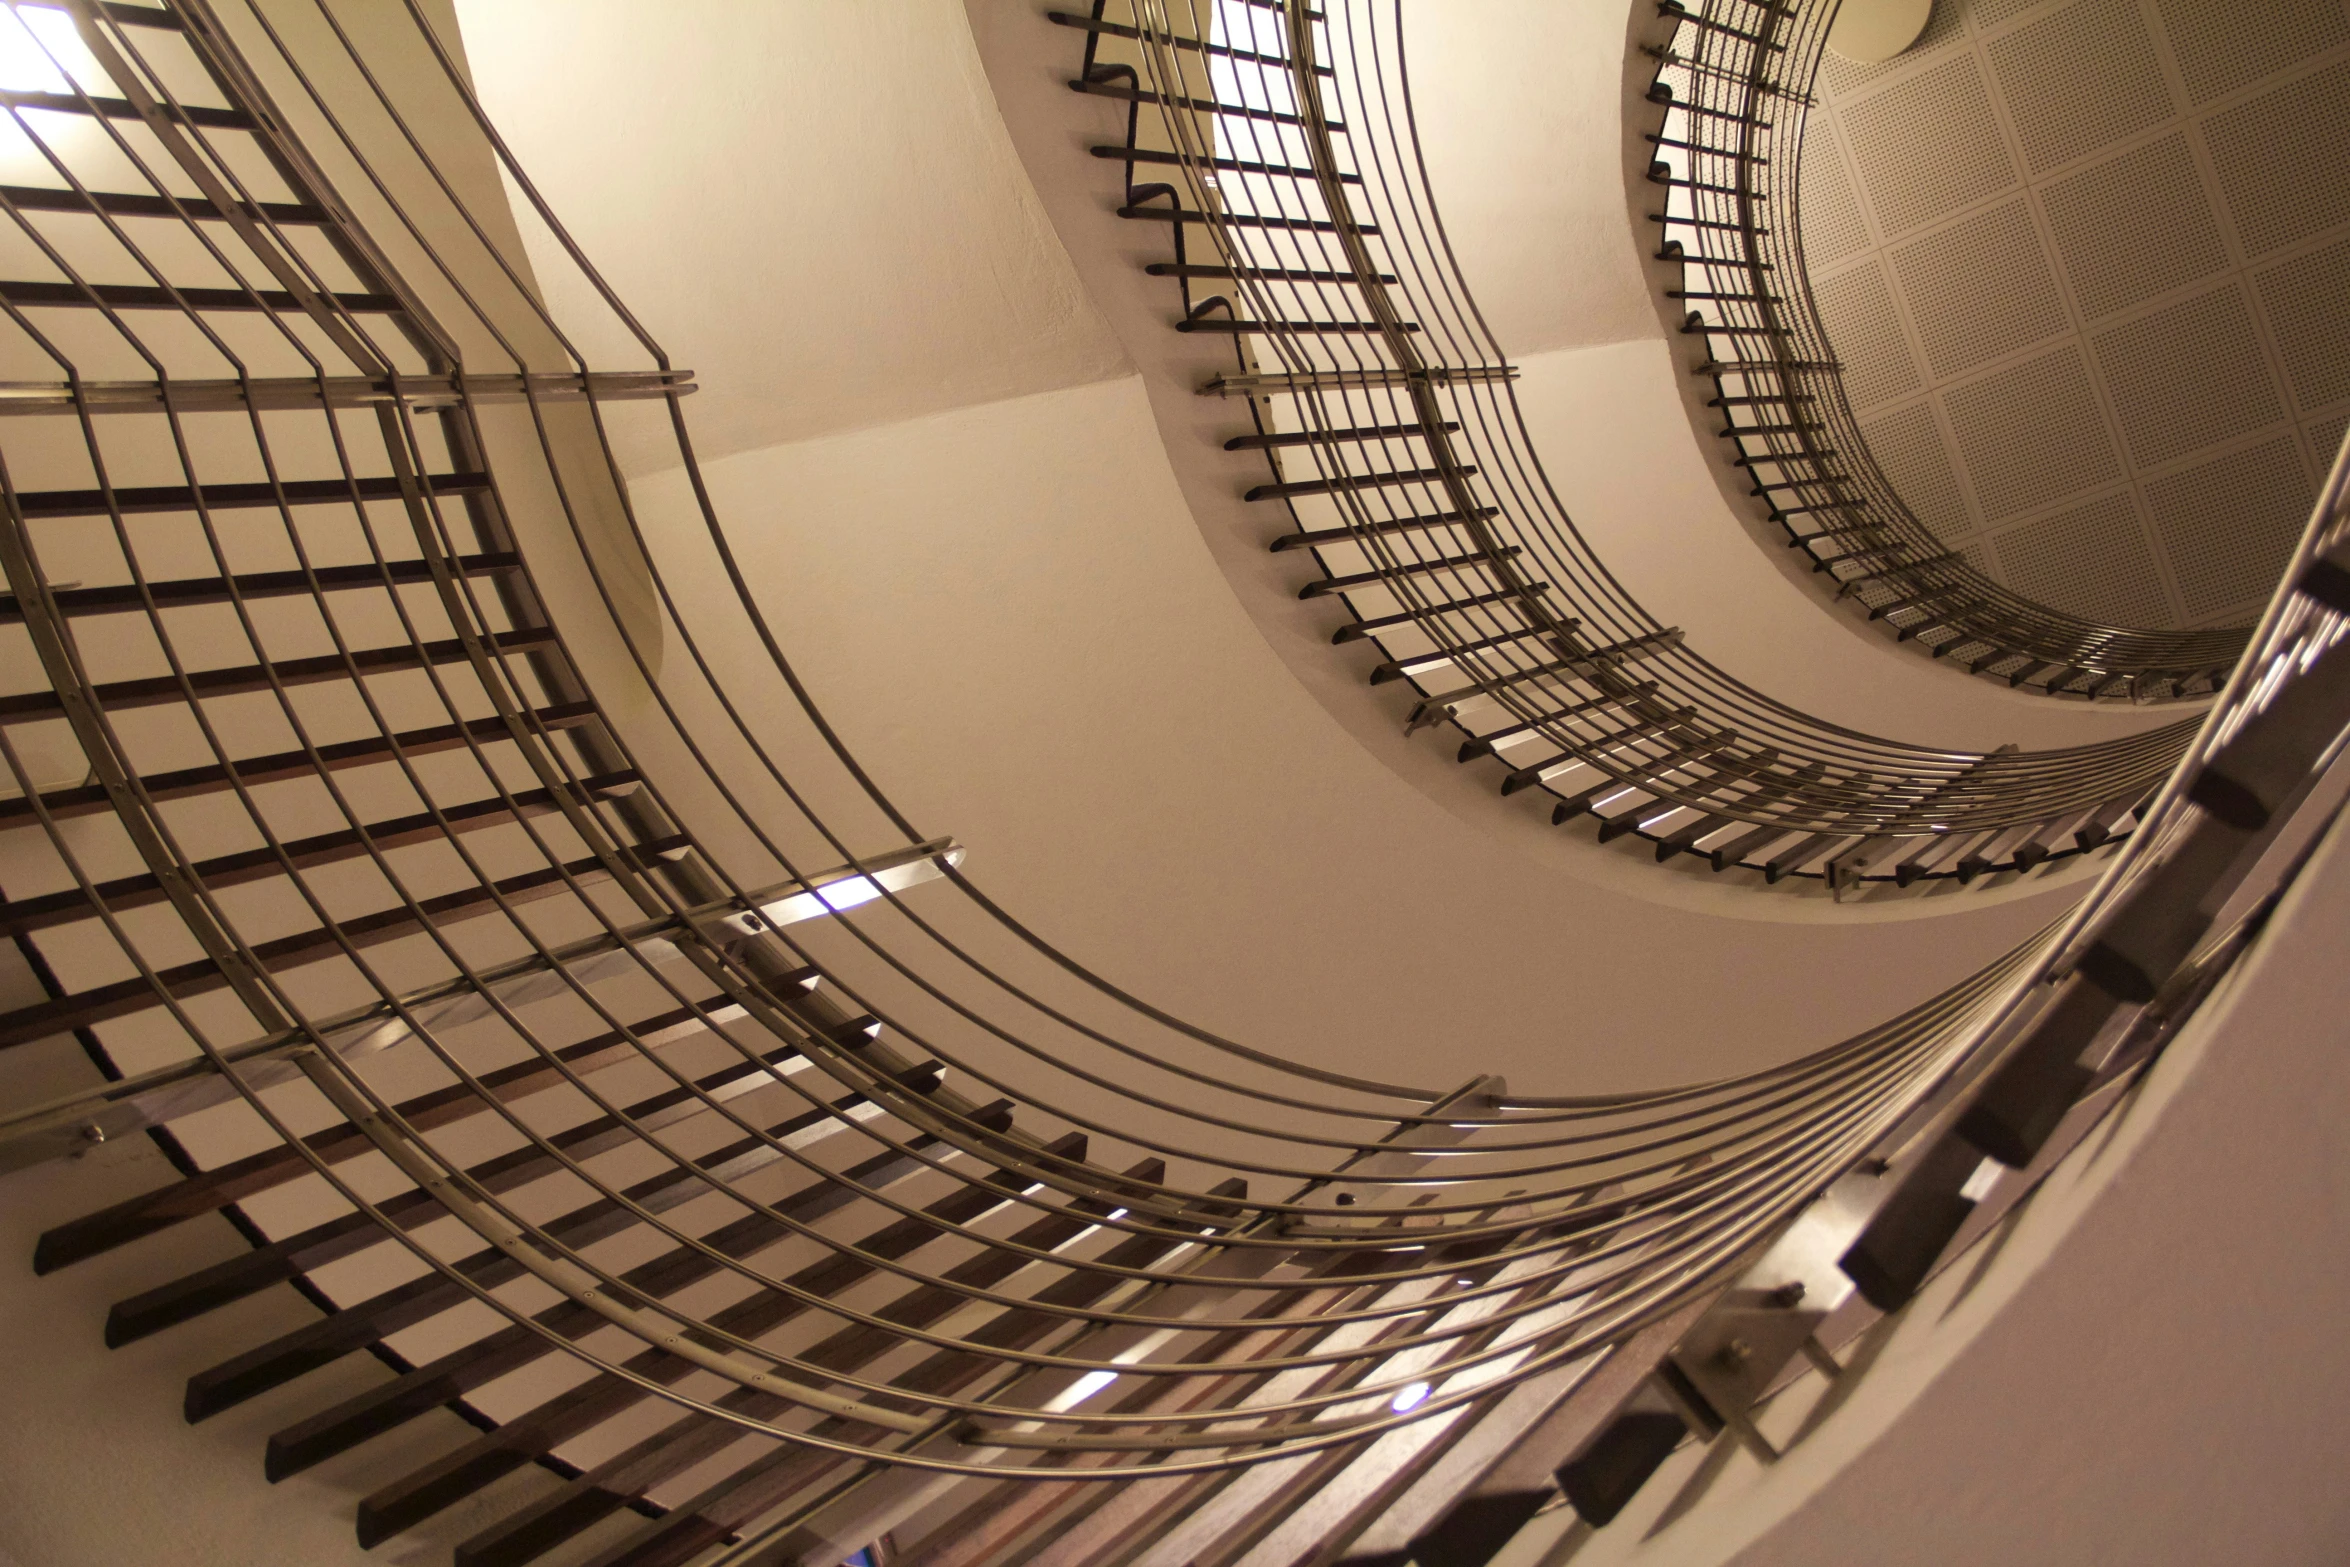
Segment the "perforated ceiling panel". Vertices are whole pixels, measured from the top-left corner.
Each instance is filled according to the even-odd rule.
[[[2137,0],[2080,0],[1989,42],[1987,48],[2002,103],[2033,174],[2043,173],[2173,117],[2172,98]]]
[[[1879,468],[1933,531],[2015,590],[2085,616],[2152,626],[2239,624],[2255,613],[2350,414],[2350,0],[1940,0],[1920,45],[1885,65],[1824,64],[1804,151],[1802,224],[1815,301],[1846,374],[1845,388]]]
[[[2342,153],[2350,141],[2350,60],[2276,86],[2252,100],[2212,117],[2205,137],[2246,253],[2257,257],[2350,220],[2350,161]]]
[[[1900,233],[1967,206],[2014,184],[2014,171],[1977,59],[1964,53],[1943,66],[1876,91],[1842,117],[1850,147],[1883,233]],[[1924,145],[1934,148],[1930,160],[1917,156]]]
[[[2040,195],[2054,242],[2082,315],[2091,322],[2222,271],[2230,262],[2219,219],[2208,200],[2185,133],[2179,131],[2048,185]]]
[[[1824,317],[1833,323],[1832,329],[1848,395],[1860,407],[1916,392],[1922,384],[1903,326],[1881,268],[1872,256],[1866,263],[1819,284],[1815,296]]]
[[[2270,320],[2291,325],[2277,341],[2295,400],[2304,407],[2319,407],[2350,399],[2350,239],[2341,240],[2257,274],[2257,290]]]
[[[1950,458],[1947,441],[1936,420],[1936,409],[1929,403],[1915,403],[1861,428],[1879,467],[1917,517],[1947,539],[1971,533],[1972,527]]]
[[[1962,461],[1971,475],[1979,509],[1993,522],[2015,517],[2124,476],[2088,373],[2086,359],[2077,345],[2069,345],[1953,389],[1944,400]]]
[[[2055,590],[2075,595],[2083,612],[2114,625],[2143,624],[2166,613],[2167,597],[2156,563],[2129,497],[2113,494],[2002,534],[1997,541],[1998,555],[2012,587],[2037,599]]]
[[[2194,451],[2278,422],[2284,414],[2277,379],[2262,348],[2241,285],[2231,283],[2096,335],[2095,350],[2134,462],[2153,469]]]
[[[2205,0],[2157,0],[2157,9],[2190,101],[2200,105],[2292,67],[2298,62],[2350,40],[2350,23],[2334,0],[2228,0],[2224,5]]]
[[[1872,238],[1844,160],[1832,145],[1823,156],[1804,159],[1799,186],[1801,237],[1807,267],[1816,268],[1830,265],[1869,246]],[[1836,133],[1824,127],[1811,135],[1823,146],[1832,142]]]
[[[2314,488],[2290,460],[2290,437],[2278,437],[2151,482],[2146,491],[2158,534],[2178,572],[2180,589],[2191,615],[2201,618],[2233,608],[2250,614],[2267,595],[2314,499]]]
[[[2067,331],[2070,322],[2027,202],[2021,197],[1893,250],[1894,272],[1919,333],[1929,371],[1946,378]]]

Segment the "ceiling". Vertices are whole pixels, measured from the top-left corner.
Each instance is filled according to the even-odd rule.
[[[1910,52],[1877,67],[1827,57],[1804,138],[1800,226],[1815,298],[1873,456],[1915,513],[1968,559],[2020,594],[2104,623],[2167,628],[2249,624],[2265,600],[2350,419],[2350,97],[2350,7],[2342,0],[1937,0],[1928,32]]]

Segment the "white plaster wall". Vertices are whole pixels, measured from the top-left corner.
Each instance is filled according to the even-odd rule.
[[[1345,1071],[1420,1082],[1437,1047],[1448,1071],[1501,1070],[1521,1092],[1583,1092],[1739,1071],[1843,1038],[1958,979],[2052,916],[2065,894],[1902,903],[1905,920],[1705,881],[1676,903],[1686,879],[1548,827],[1547,808],[1499,796],[1428,746],[1467,799],[1442,800],[1400,777],[1290,678],[1217,569],[1160,449],[1144,387],[1133,378],[729,457],[706,466],[714,501],[785,650],[853,749],[926,833],[951,833],[970,847],[969,873],[1047,938],[1151,1002],[1251,1045]],[[666,475],[635,485],[640,512],[688,527],[678,481]],[[684,603],[701,592],[690,573],[677,581]]]
[[[1864,1344],[1839,1403],[1775,1465],[1764,1469],[1727,1441],[1705,1451],[1685,1447],[1607,1530],[1562,1532],[1558,1514],[1520,1537],[1497,1567],[1878,1567],[1976,1567],[1987,1562],[2027,1567],[2330,1567],[2350,1559],[2350,1493],[2341,1485],[2343,1410],[2350,1401],[2350,1133],[2350,1057],[2343,1048],[2350,979],[2339,958],[2350,932],[2350,834],[2338,829],[2252,954],[2167,1050],[2115,1130],[2097,1130],[2007,1231],[1952,1269]],[[1766,1415],[1763,1428],[1784,1443],[1797,1426]]]
[[[775,0],[459,0],[463,40],[480,97],[534,184],[623,301],[703,388],[692,405],[698,451],[710,456],[1098,379],[1126,369],[1117,342],[1079,286],[996,117],[961,8],[950,0]],[[528,217],[523,225],[555,313],[604,364],[636,365],[642,356]],[[632,469],[675,463],[674,450],[650,439],[623,452]]]
[[[1414,117],[1430,182],[1455,254],[1489,328],[1514,356],[1657,335],[1659,328],[1649,280],[1627,235],[1624,161],[1628,154],[1624,95],[1627,19],[1654,15],[1649,0],[1406,0],[1401,9]]]

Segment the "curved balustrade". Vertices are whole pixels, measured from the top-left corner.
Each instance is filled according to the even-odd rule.
[[[1371,683],[1407,682],[1418,698],[1406,728],[1448,722],[1462,735],[1461,762],[1497,761],[1504,795],[1539,786],[1553,797],[1553,824],[1590,819],[1601,842],[1635,834],[1674,856],[1827,882],[1834,891],[2022,870],[2123,837],[2192,732],[2192,721],[2102,744],[2047,752],[1950,753],[1889,741],[1823,723],[1737,681],[1640,608],[1580,537],[1546,482],[1508,385],[1514,375],[1452,267],[1412,137],[1401,22],[1389,4],[1331,5],[1327,20],[1269,6],[1139,3],[1120,21],[1101,0],[1090,15],[1052,14],[1087,35],[1076,91],[1126,102],[1125,141],[1092,150],[1126,166],[1120,218],[1169,227],[1171,258],[1146,267],[1180,291],[1179,332],[1230,334],[1236,362],[1203,391],[1243,401],[1254,426],[1225,445],[1260,455],[1272,471],[1246,498],[1283,507],[1293,523],[1270,547],[1308,552],[1323,573],[1299,597],[1338,599],[1353,616],[1332,638],[1376,647]]]
[[[1876,1030],[1771,1071],[1663,1092],[1567,1099],[1512,1095],[1503,1083],[1387,1084],[1289,1065],[1153,1010],[1034,938],[858,768],[794,675],[709,514],[640,516],[605,439],[621,420],[659,420],[693,476],[681,373],[639,332],[644,364],[595,369],[543,307],[501,185],[502,149],[416,1],[21,5],[58,80],[2,99],[22,142],[0,191],[12,228],[0,293],[15,381],[0,401],[1,615],[38,680],[1,698],[0,917],[52,994],[0,1017],[0,1054],[85,1049],[112,1081],[0,1119],[0,1169],[153,1130],[181,1178],[50,1230],[34,1261],[46,1272],[230,1211],[256,1246],[117,1303],[108,1342],[138,1341],[292,1280],[322,1313],[191,1378],[191,1420],[287,1389],[268,1473],[293,1475],[456,1404],[481,1430],[422,1463],[407,1445],[358,1510],[366,1544],[413,1529],[533,1463],[554,1473],[461,1546],[468,1567],[592,1551],[598,1564],[830,1562],[890,1531],[918,1562],[1391,1559],[1429,1532],[1493,1531],[1524,1465],[1582,1440],[1802,1204],[1896,1137],[2047,967],[2058,931]],[[2276,651],[2215,724],[2337,693]],[[635,329],[511,166],[526,209],[623,326]],[[304,1377],[372,1352],[391,1376],[320,1394]]]
[[[1705,346],[1694,372],[1711,380],[1723,438],[1734,445],[1755,497],[1839,603],[1850,603],[1899,640],[2012,687],[2077,698],[2145,701],[2210,693],[2241,654],[2247,634],[2239,629],[2163,632],[2098,626],[2019,597],[1947,548],[1907,507],[1875,463],[1845,395],[1837,361],[1811,296],[1799,229],[1798,177],[1804,118],[1838,0],[1659,0],[1669,40],[1645,46],[1660,66],[1649,98],[1665,108],[1649,173],[1657,203],[1642,215],[1658,227],[1658,258],[1680,264],[1680,285],[1670,295],[1688,306],[1680,331]]]

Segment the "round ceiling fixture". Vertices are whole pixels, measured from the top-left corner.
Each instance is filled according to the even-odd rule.
[[[1912,46],[1924,32],[1932,15],[1933,0],[1844,0],[1830,29],[1826,46],[1842,58],[1861,64],[1875,64],[1890,60]]]

